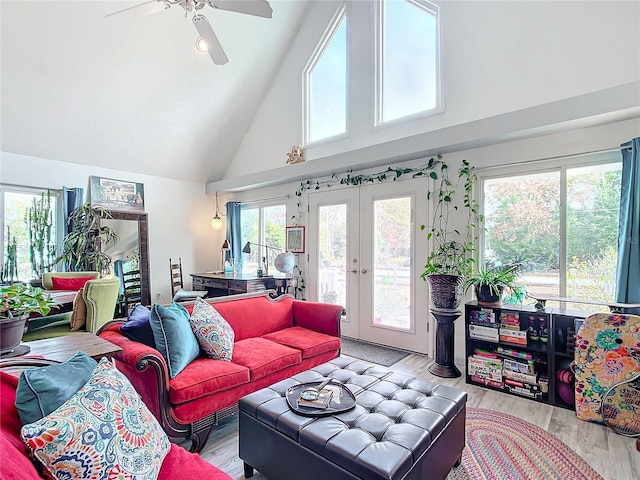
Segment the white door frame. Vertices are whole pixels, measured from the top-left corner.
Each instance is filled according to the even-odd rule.
[[[347,278],[347,315],[342,324],[342,335],[432,355],[433,351],[435,326],[428,310],[428,286],[419,276],[428,251],[428,244],[426,237],[420,229],[420,224],[428,224],[429,205],[424,188],[424,179],[403,180],[359,187],[337,188],[327,192],[309,193],[309,214],[308,218],[309,246],[308,295],[311,300],[318,300],[318,212],[320,206],[347,203],[348,215],[356,215],[357,223],[352,217],[348,223],[347,255],[349,268]],[[411,309],[412,327],[410,332],[373,325],[372,298],[373,287],[372,276],[362,273],[363,269],[371,271],[372,255],[372,236],[373,218],[371,206],[376,199],[412,196],[411,283]]]

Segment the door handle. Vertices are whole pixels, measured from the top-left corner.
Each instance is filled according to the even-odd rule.
[[[360,271],[364,274],[368,273],[369,271],[369,269],[363,269]]]
[[[350,271],[353,273],[358,273],[358,269],[354,269]]]

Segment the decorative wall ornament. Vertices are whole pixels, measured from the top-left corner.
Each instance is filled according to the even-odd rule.
[[[286,250],[293,253],[305,253],[305,226],[287,226],[286,229]]]
[[[295,146],[294,144],[290,153],[287,153],[288,161],[287,159],[286,164],[292,164],[304,162],[303,156],[304,152],[302,145]]]

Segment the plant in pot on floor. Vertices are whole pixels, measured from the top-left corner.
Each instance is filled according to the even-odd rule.
[[[504,295],[508,294],[510,299],[521,304],[524,299],[526,292],[523,286],[519,285],[517,281],[520,269],[523,267],[523,263],[519,262],[487,267],[482,267],[466,277],[463,285],[465,293],[473,287],[478,303],[491,304],[495,304],[500,303]]]
[[[455,185],[449,177],[449,170],[446,163],[440,162],[440,175],[433,171],[430,176],[439,184],[434,191],[427,194],[428,199],[436,197],[432,225],[421,225],[421,230],[427,231],[427,240],[432,241],[433,247],[420,278],[429,282],[431,309],[446,312],[456,311],[462,299],[464,278],[471,273],[475,262],[474,257],[479,233],[478,229],[483,220],[478,203],[472,196],[473,186],[477,178],[474,169],[467,160],[463,160],[458,172],[458,179]],[[453,213],[462,212],[467,226],[463,229],[457,229],[449,224]],[[456,193],[460,188],[463,193],[461,206],[455,200]],[[461,217],[457,216],[456,222],[460,223]]]
[[[19,345],[26,328],[28,318],[31,313],[37,313],[45,317],[50,312],[51,308],[58,305],[44,289],[19,283],[8,285],[0,287],[0,340],[0,355],[5,355],[15,351]]]

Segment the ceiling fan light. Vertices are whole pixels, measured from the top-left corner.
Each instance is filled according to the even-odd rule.
[[[196,49],[201,52],[208,52],[208,45],[206,41],[200,35],[196,40]]]
[[[217,213],[216,214],[211,221],[211,225],[212,229],[216,230],[220,230],[223,226],[223,222],[222,220]]]

